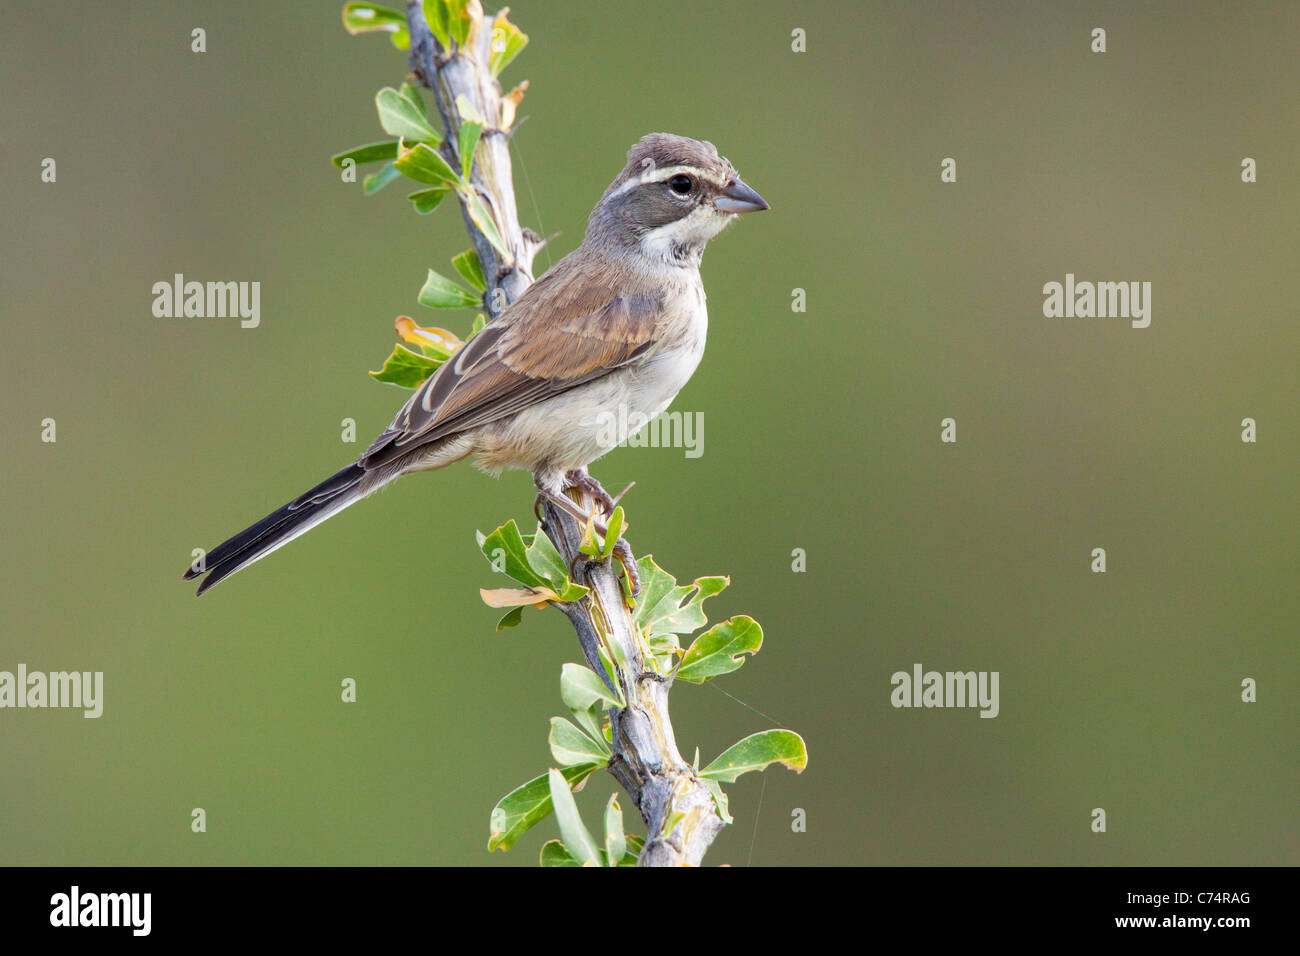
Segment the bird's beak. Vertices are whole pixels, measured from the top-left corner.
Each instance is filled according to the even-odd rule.
[[[766,210],[770,208],[769,204],[754,190],[737,177],[731,179],[721,193],[714,201],[715,207],[725,212],[732,213],[743,213]]]

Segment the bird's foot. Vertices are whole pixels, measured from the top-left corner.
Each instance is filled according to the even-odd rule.
[[[631,597],[635,599],[641,593],[641,586],[638,567],[635,556],[627,539],[620,535],[615,542],[611,554],[622,564],[630,589]],[[608,524],[593,517],[592,524],[596,531],[606,540],[609,533]]]
[[[589,522],[602,537],[608,534],[608,524],[593,513],[588,513],[566,495],[541,490],[535,500],[534,511],[539,520],[544,520],[542,513],[543,505],[549,503],[574,517],[583,527]],[[590,493],[605,510],[606,516],[610,516],[620,500],[635,483],[629,484],[618,496],[611,498],[594,478],[584,472],[575,470],[566,475],[567,487],[577,487]],[[620,536],[615,543],[612,554],[623,566],[632,597],[636,598],[642,592],[637,563],[630,545],[626,539]],[[586,578],[588,569],[603,562],[578,553],[569,563],[570,577],[577,583],[582,583]]]
[[[574,469],[565,474],[565,488],[577,488],[590,494],[595,500],[606,516],[612,515],[615,505],[615,501],[603,488],[599,481],[593,477],[583,469]]]
[[[631,597],[635,599],[641,594],[641,584],[637,563],[629,543],[625,538],[619,537],[613,549],[612,556],[617,559],[622,566],[629,585]],[[605,560],[578,553],[569,564],[570,577],[575,583],[584,584],[589,570],[603,564]]]
[[[613,549],[613,554],[622,563],[630,588],[631,597],[635,599],[641,594],[641,585],[637,562],[629,544],[625,538],[619,537]]]
[[[638,566],[635,556],[627,539],[621,536],[616,541],[612,550],[612,556],[618,559],[623,568],[629,584],[631,596],[635,598],[639,596],[641,589]],[[569,563],[570,577],[577,583],[582,584],[590,568],[604,563],[604,559],[595,558],[583,553],[577,553]],[[593,515],[586,515],[565,497],[568,507],[561,504],[585,526],[589,520],[591,527],[603,537],[609,533],[608,524]],[[553,496],[546,495],[548,501]]]

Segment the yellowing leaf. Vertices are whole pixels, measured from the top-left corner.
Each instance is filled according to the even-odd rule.
[[[800,774],[806,767],[808,758],[805,743],[799,735],[789,730],[770,730],[751,735],[733,745],[698,774],[701,778],[733,783],[742,774],[763,769],[773,763],[779,763]]]
[[[499,128],[503,131],[508,130],[513,123],[519,106],[529,85],[528,81],[524,80],[501,98],[501,119]]]
[[[546,606],[551,601],[558,600],[558,595],[552,589],[544,588],[520,588],[480,589],[481,598],[488,607],[501,608],[530,605],[540,609]]]
[[[528,42],[529,38],[515,25],[508,20],[504,10],[498,16],[492,30],[489,63],[490,71],[495,78],[514,59]]]
[[[458,336],[448,330],[434,327],[420,327],[411,317],[402,315],[396,319],[395,326],[399,337],[404,341],[424,347],[431,347],[450,356],[463,347],[464,343]]]
[[[371,32],[387,32],[394,47],[403,50],[409,48],[409,35],[405,15],[398,11],[366,2],[348,2],[343,9],[343,24],[348,33],[354,35]]]

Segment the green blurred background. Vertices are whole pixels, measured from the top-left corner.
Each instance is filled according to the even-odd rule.
[[[592,469],[613,490],[631,480],[632,543],[680,577],[727,572],[734,585],[710,604],[712,619],[748,612],[765,626],[764,651],[716,687],[678,686],[671,701],[680,749],[707,759],[749,732],[786,725],[807,739],[809,770],[748,775],[730,787],[734,817],[707,861],[764,864],[1294,864],[1300,861],[1296,620],[1297,246],[1300,7],[1295,4],[647,3],[517,3],[511,15],[532,40],[502,79],[531,81],[514,150],[521,219],[557,239],[538,258],[539,273],[579,242],[589,210],[642,133],[664,129],[714,141],[773,206],[715,240],[703,262],[712,322],[706,359],[673,407],[705,414],[704,454],[621,448]],[[489,812],[499,796],[548,767],[547,718],[560,713],[559,667],[580,653],[562,616],[529,612],[521,628],[498,635],[476,589],[496,585],[473,534],[529,515],[534,492],[523,473],[492,481],[466,465],[397,483],[197,601],[180,577],[194,547],[210,547],[354,459],[407,395],[366,377],[392,348],[395,315],[467,330],[471,313],[433,313],[414,302],[425,273],[468,245],[454,209],[415,216],[399,183],[370,198],[341,181],[330,154],[381,137],[372,97],[403,78],[406,58],[380,37],[347,37],[335,3],[51,3],[6,25],[0,44],[3,541],[2,669],[105,671],[105,716],[87,721],[76,711],[0,710],[0,862],[19,864],[534,864],[550,820],[505,855],[485,853]],[[1001,712],[891,709],[889,675],[912,666],[1001,672]],[[191,279],[261,281],[261,327],[243,331],[235,319],[155,319],[150,286],[179,272]],[[1152,281],[1153,322],[1043,318],[1041,286],[1070,272],[1082,279]],[[590,824],[614,782],[600,776],[580,796]],[[1091,548],[1107,548],[1109,573],[1089,573]],[[1241,678],[1259,680],[1259,703],[1239,702]],[[360,702],[341,704],[339,682],[356,677]],[[1089,52],[1092,27],[1108,30],[1108,53]],[[1259,183],[1240,182],[1242,157],[1258,160]],[[1091,808],[1107,809],[1108,833],[1089,832]],[[957,159],[958,183],[939,183],[942,158]],[[190,833],[191,808],[207,809],[208,833]],[[1258,445],[1238,439],[1245,416],[1259,422]],[[958,420],[958,444],[938,440],[946,416]],[[39,182],[45,156],[57,158],[57,184]],[[193,27],[207,30],[207,53],[189,52]],[[44,417],[57,419],[57,444],[39,441]],[[345,417],[356,419],[358,446],[340,442]],[[791,53],[791,29],[807,30],[807,53]],[[791,573],[793,548],[807,549],[807,573]],[[807,289],[807,313],[791,312],[793,288]],[[807,833],[791,832],[793,809],[807,810]]]

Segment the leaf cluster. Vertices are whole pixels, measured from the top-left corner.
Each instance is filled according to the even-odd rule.
[[[609,764],[612,740],[608,710],[627,706],[590,668],[568,662],[561,671],[561,696],[573,718],[552,717],[548,744],[556,766],[520,786],[499,801],[490,818],[489,850],[511,848],[523,833],[554,812],[562,835],[542,847],[542,865],[622,865],[633,836],[618,844],[614,827],[621,835],[622,815],[613,796],[605,814],[605,845],[602,849],[583,825],[572,796],[594,772]],[[739,614],[707,629],[683,650],[681,640],[708,624],[703,604],[730,584],[726,576],[707,576],[682,586],[649,555],[637,561],[643,587],[632,616],[646,663],[668,678],[701,684],[736,670],[762,647],[763,633],[757,621]],[[523,586],[481,591],[486,604],[513,609],[497,623],[498,630],[520,624],[524,606],[544,607],[558,601],[580,600],[587,589],[570,581],[562,558],[539,527],[533,535],[522,536],[512,520],[489,534],[478,533],[479,548],[495,568]],[[776,729],[753,734],[731,746],[701,770],[696,756],[694,771],[710,790],[723,821],[732,822],[722,784],[777,763],[801,773],[807,763],[806,745],[797,733]],[[617,535],[612,518],[603,542],[589,526],[584,552],[607,558]],[[618,649],[601,647],[602,659],[611,675]],[[613,852],[621,845],[624,855]]]

